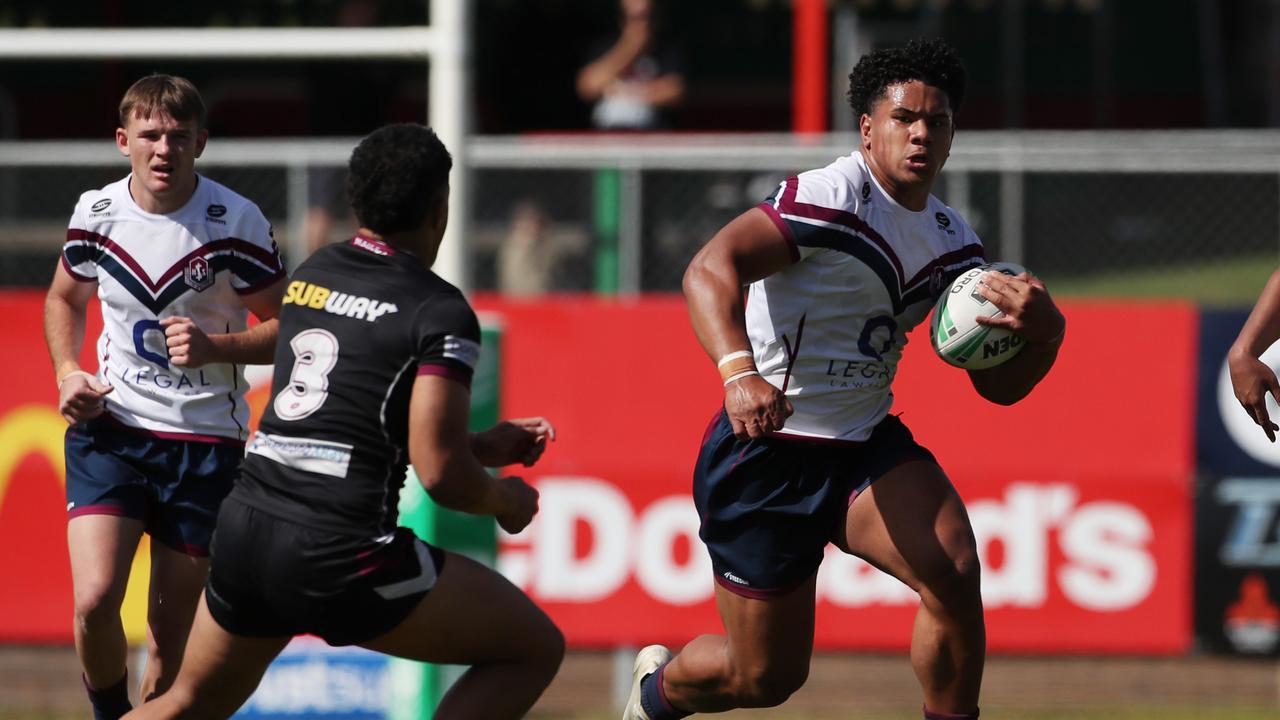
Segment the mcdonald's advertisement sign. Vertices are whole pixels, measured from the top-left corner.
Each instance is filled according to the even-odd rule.
[[[993,652],[1183,653],[1191,646],[1191,481],[1193,472],[1197,310],[1178,304],[1081,303],[1064,306],[1072,325],[1054,374],[1023,403],[1004,409],[977,398],[964,374],[932,357],[924,331],[914,333],[895,384],[895,410],[939,459],[967,502],[982,558],[989,645]],[[558,440],[537,467],[515,469],[541,490],[541,513],[526,532],[500,540],[497,566],[547,611],[575,648],[679,642],[718,628],[709,565],[690,496],[690,471],[706,421],[721,401],[720,383],[694,338],[681,297],[654,296],[626,302],[567,297],[520,301],[481,296],[475,307],[503,316],[502,417],[546,415],[558,426]],[[43,292],[0,293],[0,307],[11,342],[0,384],[0,596],[0,642],[71,642],[72,596],[67,556],[62,421],[41,328]],[[818,578],[816,646],[825,649],[905,650],[919,600],[910,589],[862,562],[833,551]],[[124,612],[127,632],[134,643],[143,641],[148,547],[137,553]],[[1161,362],[1152,364],[1142,353],[1120,354],[1101,364],[1091,349],[1112,343],[1117,324],[1130,328],[1134,347],[1162,347]],[[1119,408],[1119,398],[1143,398],[1145,421],[1137,423]],[[248,404],[261,408],[268,392],[255,386]],[[101,321],[93,317],[86,335],[96,337]],[[617,623],[618,617],[645,618],[644,623]]]
[[[73,596],[66,537],[64,436],[67,424],[57,411],[57,389],[43,337],[43,291],[0,291],[0,313],[7,338],[3,378],[0,384],[0,577],[6,578],[0,585],[0,642],[72,643]],[[145,620],[150,549],[148,536],[144,535],[134,559],[122,614],[129,643],[141,644],[146,638]],[[93,354],[94,340],[101,330],[101,316],[96,301],[90,306],[81,361],[85,368],[97,367]],[[250,407],[260,407],[265,392],[260,389],[250,395]]]
[[[67,424],[56,410],[57,390],[43,338],[42,316],[43,292],[0,293],[0,317],[5,317],[5,334],[10,338],[6,354],[4,392],[0,399],[0,549],[0,576],[6,579],[0,591],[0,637],[7,641],[62,642],[70,639],[72,612],[71,578],[67,554],[64,482],[63,438]],[[101,320],[94,314],[89,332],[96,334]]]

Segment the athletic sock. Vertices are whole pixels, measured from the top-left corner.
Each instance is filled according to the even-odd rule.
[[[923,709],[923,714],[924,720],[978,720],[979,716],[979,709],[975,709],[971,714],[955,714],[930,711],[926,705]]]
[[[128,695],[128,675],[126,670],[125,675],[115,684],[107,688],[95,689],[91,686],[86,676],[82,673],[82,678],[92,706],[95,720],[117,720],[130,711],[132,707]]]
[[[693,714],[675,708],[667,698],[663,687],[662,678],[667,664],[664,664],[654,672],[643,677],[641,681],[641,705],[650,720],[679,720]]]

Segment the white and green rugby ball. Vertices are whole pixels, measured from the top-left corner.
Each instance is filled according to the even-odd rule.
[[[997,366],[1015,357],[1025,344],[1021,337],[1007,329],[982,325],[976,322],[977,316],[996,317],[1004,314],[977,290],[982,277],[988,272],[1001,272],[1012,276],[1026,271],[1024,267],[1006,262],[993,262],[970,269],[961,274],[939,298],[934,308],[930,328],[930,339],[935,352],[948,364],[970,370],[983,369]]]

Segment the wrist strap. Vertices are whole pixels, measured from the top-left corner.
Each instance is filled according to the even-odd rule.
[[[725,385],[757,371],[752,351],[742,350],[729,353],[722,357],[718,362],[718,370]]]
[[[750,376],[760,376],[760,374],[757,370],[753,369],[747,371],[741,372],[733,375],[724,381],[724,386],[726,387],[737,381]]]
[[[728,363],[739,358],[753,358],[753,353],[749,350],[740,350],[732,352],[726,354],[719,359],[717,363],[717,367],[723,367]]]

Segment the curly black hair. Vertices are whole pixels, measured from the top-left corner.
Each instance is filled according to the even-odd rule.
[[[365,137],[351,154],[346,188],[347,197],[361,226],[383,235],[412,230],[420,226],[431,207],[432,202],[447,186],[453,158],[432,129],[419,124],[402,123],[384,126]]]
[[[849,76],[848,101],[856,119],[871,112],[873,105],[882,97],[889,86],[915,80],[937,87],[947,94],[953,114],[957,114],[965,97],[966,71],[958,53],[943,40],[917,38],[908,42],[904,47],[881,49],[863,56],[855,66]]]

